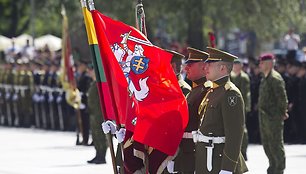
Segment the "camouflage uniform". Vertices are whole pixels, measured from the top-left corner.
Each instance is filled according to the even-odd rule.
[[[96,157],[94,157],[98,160],[104,161],[105,163],[105,157],[107,148],[106,137],[104,133],[102,132],[101,125],[104,119],[103,118],[101,109],[99,103],[100,103],[99,99],[98,90],[96,86],[96,82],[92,82],[88,91],[88,109],[90,122],[90,126],[92,134],[93,143],[96,151]]]
[[[240,91],[244,100],[245,108],[245,117],[251,110],[251,103],[250,84],[250,80],[248,74],[247,75],[244,71],[240,71],[242,72],[238,75],[235,75],[231,74],[231,80]],[[241,151],[245,159],[247,160],[247,155],[246,155],[248,143],[248,134],[247,129],[245,124],[244,129],[244,133],[242,143]]]
[[[259,92],[259,99],[258,103],[259,111],[259,122],[261,138],[262,143],[266,154],[269,160],[268,174],[282,174],[285,167],[285,155],[283,143],[283,132],[284,124],[283,117],[286,113],[287,104],[288,104],[284,81],[280,74],[274,70],[272,70],[267,77],[263,77],[261,81]]]

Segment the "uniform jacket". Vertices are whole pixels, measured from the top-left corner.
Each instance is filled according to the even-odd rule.
[[[251,110],[251,101],[250,84],[250,79],[248,75],[244,71],[240,71],[242,72],[238,75],[231,75],[231,80],[240,91],[243,97],[245,105],[245,110],[246,112],[250,112]]]
[[[228,75],[214,82],[217,87],[208,89],[207,99],[206,112],[204,108],[204,115],[202,114],[202,118],[199,129],[202,134],[208,136],[210,132],[214,136],[225,137],[225,144],[216,144],[214,145],[212,161],[212,171],[208,173],[207,166],[207,151],[203,142],[198,142],[196,145],[196,174],[218,174],[222,170],[231,171],[236,174],[240,174],[247,171],[246,165],[241,153],[241,146],[243,134],[244,122],[244,102],[241,94],[238,88],[230,81]]]
[[[189,113],[189,119],[185,132],[191,132],[198,129],[200,119],[199,115],[197,111],[200,104],[201,100],[205,95],[208,89],[204,87],[204,83],[206,80],[205,76],[202,78],[197,80],[193,82],[192,90],[190,92],[187,96],[188,109]],[[179,154],[178,154],[176,159],[175,160],[175,171],[186,172],[194,171],[195,165],[195,155],[194,157],[195,149],[195,145],[192,139],[187,139],[183,138],[181,141],[179,148]]]

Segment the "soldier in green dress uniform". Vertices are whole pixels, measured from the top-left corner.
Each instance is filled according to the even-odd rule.
[[[238,58],[235,56],[215,48],[208,47],[209,58],[206,60],[207,64],[206,71],[206,77],[208,81],[204,84],[209,88],[207,93],[201,102],[198,111],[201,117],[200,125],[198,130],[193,132],[193,139],[196,144],[196,168],[195,170],[197,174],[240,174],[246,172],[247,168],[243,157],[241,153],[241,147],[243,135],[244,123],[244,102],[240,91],[230,80],[229,76],[233,66],[233,61]]]
[[[247,73],[244,72],[242,68],[243,68],[243,66],[241,60],[237,59],[235,59],[233,67],[233,71],[231,73],[231,80],[236,86],[240,91],[244,100],[245,108],[245,119],[247,119],[247,116],[248,114],[251,110],[251,102],[250,83],[250,79]],[[245,124],[243,139],[242,144],[242,149],[241,147],[243,157],[247,160],[247,155],[248,137],[248,132]]]
[[[175,74],[176,74],[178,81],[179,84],[182,91],[185,96],[190,92],[191,88],[188,83],[186,83],[182,77],[181,73],[182,69],[182,64],[185,57],[185,56],[177,52],[169,50],[166,50],[170,53],[174,55],[173,56],[171,60],[171,65],[173,69]]]
[[[93,80],[90,85],[88,92],[88,107],[90,126],[91,132],[92,134],[93,144],[95,148],[96,152],[96,156],[91,160],[87,161],[89,163],[97,164],[101,164],[106,163],[105,157],[107,148],[106,137],[104,133],[102,132],[101,125],[104,120],[100,106],[99,96],[98,91],[96,84],[96,79],[93,68],[89,68],[88,73],[89,75]]]
[[[191,91],[187,95],[186,99],[187,99],[189,114],[189,120],[179,147],[178,153],[176,157],[173,162],[169,162],[167,167],[169,172],[177,172],[181,174],[193,174],[195,169],[195,145],[192,139],[192,131],[197,130],[200,121],[199,116],[197,110],[202,98],[203,98],[207,91],[203,84],[206,80],[205,75],[205,65],[204,61],[208,58],[208,53],[189,47],[187,48],[188,52],[188,58],[186,62],[186,67],[185,67],[187,78],[193,82]]]

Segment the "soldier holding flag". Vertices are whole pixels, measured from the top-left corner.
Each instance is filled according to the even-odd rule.
[[[203,51],[188,47],[188,58],[186,62],[186,67],[185,67],[187,78],[193,82],[191,92],[187,94],[187,98],[189,114],[189,119],[188,124],[183,135],[183,139],[181,141],[177,155],[173,162],[169,162],[167,168],[170,173],[177,172],[184,174],[193,174],[195,170],[195,145],[192,139],[192,131],[197,130],[199,125],[199,121],[200,116],[197,112],[197,108],[199,107],[201,99],[203,98],[207,91],[207,88],[203,85],[206,80],[205,73],[205,65],[206,65],[204,61],[208,58],[208,53]]]

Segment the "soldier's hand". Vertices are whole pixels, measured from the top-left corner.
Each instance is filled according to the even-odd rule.
[[[199,142],[198,141],[198,135],[199,137],[198,131],[192,131],[193,141],[195,143]]]
[[[168,161],[167,165],[167,169],[169,173],[174,173],[174,161]]]
[[[118,143],[122,143],[124,141],[126,130],[125,128],[120,128],[120,130],[119,131],[115,131],[117,132],[115,133],[118,141]]]
[[[82,110],[86,108],[86,105],[83,103],[80,104],[80,109],[82,109]]]
[[[60,97],[59,95],[56,99],[56,101],[58,104],[61,103],[62,99],[61,95]]]
[[[10,94],[8,93],[6,93],[5,98],[7,101],[10,97]]]
[[[48,101],[49,103],[53,102],[54,98],[52,94],[48,96]]]
[[[223,170],[222,170],[218,173],[221,174],[232,174],[232,172]]]
[[[42,102],[46,101],[45,100],[45,99],[44,95],[40,95],[39,97],[39,101]]]
[[[115,134],[116,132],[117,127],[116,124],[109,120],[105,121],[107,122],[103,122],[101,126],[102,126],[102,129],[105,134],[109,133],[110,132],[112,133],[110,134]]]
[[[287,120],[289,117],[288,113],[287,113],[283,116],[283,120]]]
[[[15,93],[13,96],[12,100],[15,101],[19,100],[18,99],[18,95]]]

